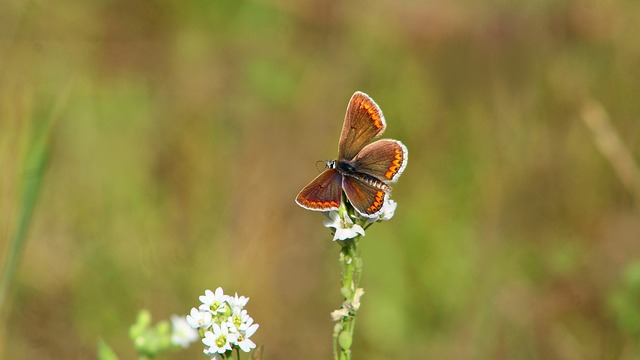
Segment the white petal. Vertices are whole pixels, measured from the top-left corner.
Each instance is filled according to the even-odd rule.
[[[248,338],[252,336],[258,328],[259,326],[259,324],[255,324],[253,325],[252,325],[248,328],[247,329],[245,333],[245,338]]]
[[[348,315],[348,310],[344,307],[340,308],[340,309],[332,311],[331,314],[330,314],[333,321],[337,321]]]
[[[255,342],[254,344],[252,340],[246,339],[245,340],[237,344],[241,349],[241,350],[245,352],[249,352],[251,349],[256,347]]]
[[[215,342],[216,338],[214,334],[210,331],[205,332],[205,335],[202,341],[203,343],[208,346],[215,346]]]
[[[345,218],[343,220],[347,226],[348,228],[349,226],[354,224],[351,218],[346,214],[345,213]]]
[[[228,342],[233,343],[237,342],[238,336],[238,334],[234,333],[229,333],[226,337]]]
[[[199,296],[199,300],[204,304],[208,304],[210,305],[212,301],[211,299],[214,295],[212,291],[207,289],[205,292],[205,295]]]
[[[220,287],[218,287],[215,291],[215,298],[218,299],[222,298],[224,296],[224,292],[222,288]]]
[[[339,228],[341,224],[341,220],[339,216],[337,211],[331,211],[326,215],[330,218],[328,220],[324,220],[323,223],[325,227],[328,227]]]
[[[334,237],[334,241],[337,240],[344,240],[357,237],[359,235],[360,235],[364,236],[365,234],[364,230],[361,226],[356,224],[349,228],[344,228],[336,229]]]
[[[199,312],[196,308],[192,308],[190,313],[191,314],[186,316],[186,320],[189,325],[193,328],[197,328],[201,325],[200,324],[198,320]]]

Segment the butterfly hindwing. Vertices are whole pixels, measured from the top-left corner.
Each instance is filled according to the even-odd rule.
[[[341,203],[342,191],[342,176],[336,169],[330,168],[325,170],[303,189],[299,193],[296,198],[296,202],[301,206],[309,210],[322,211],[338,210]]]
[[[351,98],[347,109],[339,143],[338,159],[350,161],[362,150],[364,146],[374,138],[380,135],[386,129],[386,123],[382,112],[379,106],[367,95],[361,92],[355,92]]]
[[[351,164],[357,171],[371,175],[385,182],[396,182],[406,167],[408,158],[408,151],[405,145],[399,141],[391,139],[383,139],[374,142],[364,147],[355,157]]]
[[[355,173],[352,175],[343,175],[342,186],[347,197],[352,206],[362,215],[366,217],[374,217],[380,214],[385,201],[388,197],[390,187],[379,180],[365,174],[359,173]]]

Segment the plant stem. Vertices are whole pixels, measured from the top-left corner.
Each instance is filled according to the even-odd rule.
[[[341,318],[338,324],[334,329],[334,360],[351,360],[351,347],[355,325],[356,315],[359,299],[356,299],[357,291],[360,282],[362,270],[362,261],[358,247],[359,236],[343,242],[340,256],[340,260],[342,268],[341,291],[344,298],[343,306],[349,313]]]

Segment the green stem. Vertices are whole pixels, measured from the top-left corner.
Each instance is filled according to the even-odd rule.
[[[340,325],[337,325],[335,329],[334,327],[333,340],[333,348],[334,360],[338,360],[339,358],[339,345],[338,340],[340,332],[340,328],[338,326]]]
[[[362,261],[358,247],[359,236],[353,239],[347,240],[342,243],[341,255],[340,259],[342,267],[341,292],[344,298],[344,304],[349,311],[348,315],[341,318],[338,324],[334,329],[334,360],[351,360],[351,346],[355,327],[356,313],[357,309],[350,306],[355,302],[356,290],[358,290],[362,271]]]

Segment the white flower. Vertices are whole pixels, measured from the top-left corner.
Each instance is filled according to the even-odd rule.
[[[359,224],[354,224],[349,215],[345,212],[344,218],[340,217],[339,213],[336,211],[330,211],[328,214],[329,219],[324,221],[323,223],[325,227],[331,227],[335,228],[335,234],[333,240],[344,240],[357,237],[359,235],[365,236],[364,230]]]
[[[207,311],[202,311],[195,308],[192,308],[189,315],[186,316],[186,321],[190,327],[194,329],[203,328],[207,328],[211,326],[213,322],[212,314]]]
[[[211,331],[207,331],[202,341],[209,348],[205,348],[204,353],[207,354],[215,354],[217,353],[222,354],[227,351],[232,349],[231,344],[237,342],[237,334],[229,333],[227,325],[224,323],[220,325],[214,323]]]
[[[330,315],[333,321],[338,321],[349,316],[351,313],[355,313],[360,307],[360,299],[364,293],[364,291],[361,287],[355,290],[352,301],[344,301],[340,309],[332,311]]]
[[[233,309],[233,314],[229,317],[227,321],[232,332],[244,331],[253,323],[253,319],[249,316],[247,310],[242,310],[237,307]]]
[[[332,311],[330,315],[333,321],[338,321],[343,318],[347,317],[349,314],[349,312],[343,305],[340,309]]]
[[[187,323],[191,331],[199,330],[195,335],[204,334],[202,341],[205,346],[204,351],[212,360],[222,360],[229,350],[240,349],[245,352],[249,352],[257,346],[250,338],[255,333],[259,326],[258,324],[253,324],[253,320],[243,308],[250,299],[237,294],[233,296],[225,295],[223,289],[219,287],[215,291],[207,290],[199,298],[202,303],[198,308],[192,308],[190,314],[183,321]]]
[[[240,308],[236,307],[232,316],[228,318],[227,324],[229,324],[229,331],[237,334],[238,338],[236,344],[242,351],[247,352],[256,347],[255,343],[249,339],[255,332],[259,326],[258,324],[253,324],[253,319],[248,314],[246,310],[241,310]]]
[[[238,295],[236,292],[234,297],[233,297],[229,295],[227,298],[227,302],[232,309],[237,308],[235,307],[244,308],[248,302],[250,298],[243,296],[238,297]]]
[[[238,335],[237,342],[236,340],[236,345],[239,346],[242,351],[247,352],[256,347],[256,345],[253,341],[249,339],[255,332],[259,326],[258,324],[253,324],[246,329],[246,331],[241,331]]]
[[[376,217],[372,218],[369,218],[366,222],[371,223],[378,221],[386,221],[391,219],[394,215],[395,211],[397,207],[397,202],[393,201],[395,200],[386,200],[383,206],[381,214]]]
[[[172,315],[171,317],[172,329],[171,342],[176,345],[184,348],[188,347],[190,343],[194,342],[199,339],[199,335],[197,331],[193,328],[186,318],[182,316]]]
[[[355,291],[353,300],[351,303],[351,308],[352,308],[354,312],[358,310],[360,306],[360,299],[364,293],[364,292],[363,288],[357,288]]]
[[[224,306],[229,296],[224,295],[223,289],[219,286],[215,291],[215,293],[210,290],[206,290],[204,296],[200,296],[199,298],[202,303],[198,309],[209,311],[213,313],[224,313],[226,310]]]

